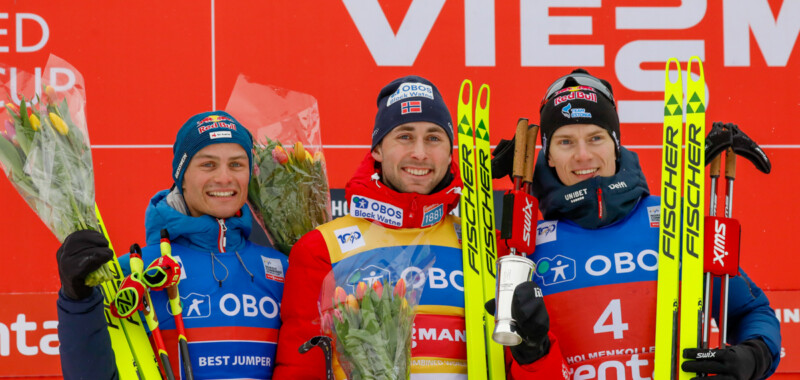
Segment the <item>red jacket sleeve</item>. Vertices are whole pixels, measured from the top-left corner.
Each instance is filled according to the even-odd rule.
[[[530,364],[521,365],[514,360],[507,348],[505,357],[511,361],[510,366],[507,366],[507,378],[516,380],[523,379],[562,379],[569,380],[569,369],[564,360],[559,343],[555,336],[552,332],[548,332],[548,336],[551,342],[551,346],[548,354]]]
[[[282,325],[279,334],[276,365],[273,379],[325,379],[325,360],[321,349],[315,347],[303,355],[297,349],[305,342],[314,336],[321,335],[320,319],[318,307],[318,300],[324,278],[332,269],[326,244],[319,230],[312,230],[301,238],[293,247],[289,256],[289,263],[281,308]]]

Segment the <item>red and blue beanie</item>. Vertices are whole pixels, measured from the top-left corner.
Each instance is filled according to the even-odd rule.
[[[194,155],[208,145],[220,143],[235,143],[241,145],[247,154],[250,170],[252,174],[253,161],[252,157],[253,145],[252,135],[247,129],[229,114],[223,111],[214,111],[197,114],[193,116],[186,121],[177,133],[176,140],[173,146],[172,176],[176,186],[182,193],[182,184],[185,171]]]
[[[454,139],[451,115],[438,89],[427,79],[417,76],[406,76],[394,80],[381,89],[377,101],[378,110],[376,115],[372,139],[371,149],[375,148],[389,132],[400,125],[412,122],[427,121],[438,125],[444,129],[452,145]]]

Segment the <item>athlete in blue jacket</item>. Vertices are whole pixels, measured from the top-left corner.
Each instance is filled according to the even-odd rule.
[[[619,123],[610,84],[579,69],[555,82],[548,91],[541,109],[542,150],[535,167],[533,189],[545,220],[538,224],[536,250],[530,257],[537,265],[533,282],[522,284],[515,290],[513,312],[521,325],[524,343],[511,349],[514,360],[509,371],[512,378],[619,379],[652,379],[655,338],[656,285],[658,261],[659,198],[650,194],[636,154],[621,147]],[[732,345],[705,355],[687,351],[693,360],[685,362],[683,369],[689,372],[726,375],[725,379],[761,379],[775,372],[780,356],[780,338],[779,325],[764,293],[741,271],[741,275],[731,279],[728,340]]]
[[[272,377],[280,319],[280,306],[287,260],[283,253],[248,242],[253,218],[245,204],[252,163],[252,136],[242,125],[227,113],[217,111],[195,115],[186,122],[178,133],[174,147],[173,176],[176,186],[158,193],[152,198],[146,212],[146,246],[141,253],[146,266],[161,255],[159,244],[162,229],[167,229],[172,241],[172,255],[181,263],[182,271],[179,287],[192,367],[195,378],[239,378],[268,379]],[[69,235],[58,251],[59,269],[62,285],[58,300],[59,334],[62,371],[66,379],[112,379],[118,377],[104,315],[101,291],[83,285],[85,276],[110,258],[112,253],[102,235],[92,231],[79,231]],[[177,335],[174,320],[167,307],[168,301],[165,290],[150,293],[176,377],[180,371]],[[120,258],[120,266],[129,274],[129,259],[127,255]]]

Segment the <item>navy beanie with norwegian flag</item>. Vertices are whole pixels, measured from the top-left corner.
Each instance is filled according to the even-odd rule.
[[[448,136],[451,146],[454,138],[451,115],[438,89],[427,79],[417,76],[406,76],[394,80],[382,88],[378,96],[377,103],[378,109],[375,119],[371,148],[374,149],[388,133],[398,126],[406,123],[424,121],[431,122],[442,127]]]
[[[252,134],[240,123],[229,114],[223,111],[213,111],[198,114],[193,116],[186,121],[177,133],[176,139],[173,148],[172,177],[177,188],[182,194],[182,184],[185,171],[191,160],[196,153],[208,145],[222,143],[233,143],[241,145],[248,157],[249,167],[252,174],[253,162],[252,156],[253,146]]]

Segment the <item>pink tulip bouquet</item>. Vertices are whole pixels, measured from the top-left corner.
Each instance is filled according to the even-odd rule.
[[[408,379],[410,372],[410,366],[413,322],[425,281],[423,277],[433,265],[436,257],[425,247],[401,251],[383,250],[354,254],[339,260],[324,281],[319,303],[322,332],[333,338],[338,362],[348,379]]]

